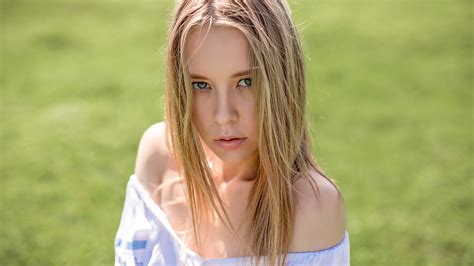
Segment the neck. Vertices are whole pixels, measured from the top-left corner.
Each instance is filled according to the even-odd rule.
[[[240,161],[224,161],[219,158],[211,152],[206,154],[207,156],[212,176],[213,174],[214,181],[217,187],[223,187],[236,183],[245,183],[252,182],[256,179],[258,164],[258,156],[259,155],[255,154],[246,160]]]

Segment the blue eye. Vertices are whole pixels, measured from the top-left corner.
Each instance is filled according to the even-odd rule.
[[[251,78],[244,78],[246,79],[241,79],[238,84],[238,86],[245,87],[247,87],[251,86]]]
[[[195,89],[199,90],[203,90],[209,87],[209,84],[205,82],[192,82],[192,87]]]

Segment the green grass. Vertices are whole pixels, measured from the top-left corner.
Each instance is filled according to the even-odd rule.
[[[353,265],[474,265],[473,154],[473,35],[472,31],[473,7],[470,1],[427,0],[405,1],[388,0],[374,1],[351,0],[323,1],[291,1],[296,22],[301,31],[307,62],[309,119],[312,129],[318,161],[342,188],[346,201],[351,242],[351,261]],[[113,263],[114,238],[122,211],[126,181],[133,170],[137,146],[142,133],[151,124],[162,120],[165,70],[163,64],[167,27],[174,1],[22,1],[2,0],[1,29],[0,188],[0,265],[109,265]]]

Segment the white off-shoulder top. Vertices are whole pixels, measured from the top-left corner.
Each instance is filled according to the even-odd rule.
[[[171,226],[165,213],[153,200],[138,180],[137,176],[133,173],[128,181],[124,206],[118,230],[115,239],[115,265],[135,265],[139,266],[152,265],[249,265],[252,257],[239,257],[219,259],[209,259],[201,257],[196,253],[186,247]],[[345,236],[341,242],[332,247],[322,250],[307,252],[295,252],[287,254],[287,265],[350,265],[350,253],[349,234],[345,230]]]

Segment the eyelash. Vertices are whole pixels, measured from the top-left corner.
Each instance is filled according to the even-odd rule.
[[[204,90],[210,88],[209,84],[206,82],[201,81],[197,82],[192,82],[192,85],[193,89],[201,91],[202,90]],[[251,85],[252,79],[250,78],[246,78],[239,80],[240,81],[236,84],[240,84],[242,80],[244,83],[248,83],[244,81],[246,80],[248,80],[250,81],[250,85],[238,86],[239,87],[250,87]],[[208,85],[204,88],[198,88],[200,87],[196,84],[200,84],[199,83]],[[196,85],[197,87],[194,86]]]

